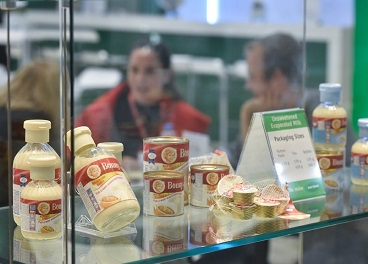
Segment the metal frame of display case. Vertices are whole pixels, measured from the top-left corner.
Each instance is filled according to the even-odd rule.
[[[352,214],[348,213],[340,217],[321,221],[319,219],[315,222],[302,221],[296,222],[290,227],[249,236],[245,235],[220,243],[203,246],[195,246],[179,252],[140,259],[131,263],[151,263],[164,261],[217,251],[237,246],[249,244],[274,238],[344,223],[368,217],[367,212],[356,212]],[[114,17],[109,18],[97,17],[92,21],[84,17],[78,17],[77,21],[78,25],[99,27],[129,30],[140,28],[160,30],[166,32],[181,32],[186,35],[190,29],[192,34],[201,34],[205,32],[216,35],[219,29],[221,34],[234,36],[246,34],[253,37],[259,36],[260,28],[256,26],[245,33],[241,33],[244,25],[237,25],[213,27],[206,25],[185,25],[176,20],[175,25],[162,24],[162,20],[157,18],[149,18],[149,21],[142,22],[141,17],[131,17],[128,22],[123,20],[123,24],[118,27]],[[68,127],[67,121],[69,111],[73,112],[73,107],[69,106],[67,98],[73,99],[73,52],[72,45],[75,40],[73,28],[74,24],[72,13],[69,8],[73,8],[73,1],[60,1],[59,11],[60,41],[60,55],[62,94],[61,106],[62,110],[63,127]],[[327,41],[330,49],[328,53],[328,81],[341,80],[345,82],[346,70],[342,57],[336,55],[346,48],[345,44],[345,30],[316,29],[311,38],[317,40]],[[67,263],[75,263],[77,258],[76,253],[76,245],[88,246],[83,242],[84,236],[76,235],[74,221],[69,226],[66,219],[76,219],[75,211],[80,211],[78,198],[68,194],[67,190],[74,190],[73,184],[69,185],[64,180],[64,221],[65,225],[63,245],[65,255],[63,260]],[[13,224],[10,211],[12,207],[0,208],[1,219],[9,218],[8,224],[2,225],[2,233],[8,236],[1,236],[9,241],[9,257],[13,256]],[[55,20],[55,12],[42,14],[35,12],[31,18],[26,16],[26,20],[36,24],[37,19],[45,23]],[[62,174],[67,180],[66,152],[64,148],[62,156],[64,164]],[[137,225],[139,230],[137,234],[141,235],[144,229],[143,222],[144,215],[137,220]],[[221,78],[221,83],[226,82],[224,71],[215,72]],[[273,26],[263,31],[262,34],[274,32]],[[289,30],[297,35],[301,34],[296,28],[290,27]],[[137,196],[142,199],[142,189],[138,186],[135,191],[141,195]],[[200,212],[207,212],[208,208],[200,208]],[[92,34],[88,36],[93,41],[96,35]],[[188,205],[185,210],[190,211],[192,206]],[[71,74],[68,79],[66,72],[70,70]],[[70,200],[71,210],[66,206]],[[227,138],[227,134],[224,133],[222,139]],[[222,95],[227,96],[222,89]],[[7,0],[8,4],[15,3]],[[61,131],[62,135],[67,131]],[[184,224],[188,225],[187,219]],[[326,40],[326,36],[331,37]],[[222,114],[227,114],[226,110]],[[344,208],[349,205],[344,204]],[[71,173],[73,174],[73,165]]]

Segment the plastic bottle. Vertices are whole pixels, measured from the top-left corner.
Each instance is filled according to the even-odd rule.
[[[124,149],[124,145],[122,143],[118,142],[102,142],[97,145],[97,147],[99,147],[105,149],[111,152],[116,158],[121,166],[122,169],[130,184],[130,181],[131,183],[128,173],[124,170],[123,166],[123,162],[122,157]]]
[[[313,114],[313,127],[312,131],[314,144],[316,148],[322,149],[335,148],[333,149],[344,148],[346,144],[346,139],[347,129],[346,131],[347,115],[346,110],[339,104],[341,95],[341,84],[324,83],[319,86],[321,104],[314,109]]]
[[[33,155],[29,157],[30,165],[30,172],[31,182],[21,191],[21,231],[23,236],[28,239],[35,239],[42,240],[53,239],[61,237],[62,231],[62,187],[54,181],[55,175],[55,164],[56,160],[55,156],[49,155]]]
[[[167,122],[163,124],[162,130],[160,134],[160,136],[177,136],[175,130],[174,131],[174,126],[172,122]]]
[[[75,156],[74,160],[75,168],[75,185],[90,216],[95,227],[102,232],[112,232],[118,230],[134,221],[140,215],[140,206],[118,161],[114,155],[107,150],[97,147],[92,138],[90,129],[85,126],[74,128],[74,146]],[[71,131],[67,132],[67,144],[70,149],[71,143]]]
[[[312,118],[313,124],[312,132],[313,136],[313,141],[322,175],[324,179],[325,187],[328,189],[342,189],[344,185],[345,148],[347,129],[346,131],[347,117],[346,110],[339,104],[341,95],[341,85],[333,83],[324,83],[319,86],[321,104],[314,109]]]
[[[352,145],[351,152],[351,181],[355,184],[368,186],[368,118],[362,118],[358,120],[359,132],[359,139]]]
[[[60,158],[53,148],[48,144],[49,140],[49,131],[51,127],[51,122],[47,120],[34,119],[36,120],[26,120],[23,125],[25,130],[25,145],[16,155],[13,162],[13,218],[17,225],[20,225],[20,195],[22,190],[30,180],[30,164],[28,159],[31,155],[46,154],[55,156],[56,160],[55,171],[55,180],[59,183],[61,182],[60,173]]]

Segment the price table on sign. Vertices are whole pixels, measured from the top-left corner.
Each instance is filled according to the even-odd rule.
[[[241,160],[238,165],[240,174],[251,174],[245,171],[251,169],[258,170],[252,163],[259,157],[265,161],[262,169],[267,172],[273,170],[276,175],[278,181],[282,184],[289,184],[288,190],[293,200],[297,200],[316,197],[325,195],[325,191],[321,173],[317,160],[304,110],[302,109],[287,109],[287,110],[263,112],[254,114],[248,137],[243,148]],[[266,173],[258,173],[254,179],[260,175],[264,175]],[[263,169],[268,166],[271,166],[271,170]],[[257,157],[252,159],[251,155]],[[266,162],[268,158],[271,162]],[[265,139],[266,143],[261,142]]]

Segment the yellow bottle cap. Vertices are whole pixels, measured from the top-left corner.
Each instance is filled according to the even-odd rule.
[[[45,143],[49,142],[49,131],[51,127],[51,122],[47,120],[38,119],[35,119],[31,120],[25,120],[23,126],[25,130],[25,141],[28,143]]]
[[[30,167],[30,178],[34,180],[53,180],[55,177],[55,171],[56,157],[51,155],[46,155],[41,154],[37,155],[32,155],[29,157]]]

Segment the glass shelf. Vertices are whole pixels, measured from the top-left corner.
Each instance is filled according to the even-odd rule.
[[[311,214],[310,218],[304,220],[292,221],[275,218],[267,220],[256,218],[249,220],[237,220],[221,215],[215,214],[207,208],[203,208],[190,205],[186,206],[184,215],[173,217],[157,217],[141,215],[135,222],[133,226],[129,226],[130,230],[136,228],[136,232],[129,232],[125,235],[107,238],[98,237],[75,231],[75,263],[151,263],[162,262],[249,244],[278,237],[299,233],[340,224],[367,217],[368,199],[368,187],[350,185],[343,191],[329,191],[325,197],[301,201],[294,203],[297,209],[302,212]],[[22,238],[19,230],[9,216],[9,207],[0,208],[0,219],[2,224],[0,228],[0,243],[1,247],[0,260],[8,261],[10,253],[9,245],[13,244],[14,258],[22,262],[21,257],[28,256],[32,253],[40,258],[51,255],[55,260],[62,257],[61,250],[53,251],[57,247],[62,248],[62,240],[42,241],[30,241]],[[76,196],[76,218],[85,213],[84,207],[80,199]],[[135,187],[134,190],[142,206],[142,187]]]

